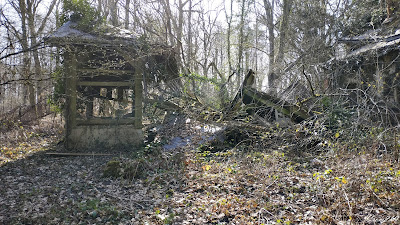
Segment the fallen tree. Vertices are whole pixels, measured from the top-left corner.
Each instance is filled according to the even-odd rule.
[[[256,108],[260,108],[260,107],[273,109],[286,116],[294,122],[300,122],[310,117],[310,115],[307,110],[297,105],[292,104],[267,93],[259,91],[251,87],[254,83],[255,79],[255,74],[253,70],[249,70],[242,84],[235,97],[231,102],[230,107],[228,110],[228,114],[232,116],[232,112],[237,111],[242,104]]]
[[[242,102],[247,105],[252,104],[259,107],[270,107],[284,115],[288,117],[295,122],[300,122],[310,117],[309,113],[304,109],[296,105],[291,104],[278,98],[263,92],[257,91],[256,89],[249,87],[243,88],[243,95]]]

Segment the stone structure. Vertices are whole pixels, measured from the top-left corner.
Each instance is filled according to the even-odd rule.
[[[47,43],[60,49],[63,53],[63,68],[66,102],[65,108],[66,126],[66,145],[68,149],[77,148],[112,147],[123,145],[139,145],[143,142],[142,124],[143,88],[144,74],[150,63],[149,58],[155,58],[160,61],[165,54],[172,54],[170,48],[159,46],[151,46],[128,31],[111,26],[105,25],[90,32],[79,31],[77,24],[72,22],[67,22],[52,34],[45,39]],[[147,74],[153,74],[148,69]]]
[[[387,29],[383,28],[376,30],[372,30],[358,36],[342,38],[338,42],[344,44],[341,48],[347,50],[327,63],[328,68],[332,73],[334,82],[331,88],[335,89],[340,88],[370,90],[378,97],[383,100],[397,104],[399,103],[400,91],[399,79],[400,69],[400,29]]]

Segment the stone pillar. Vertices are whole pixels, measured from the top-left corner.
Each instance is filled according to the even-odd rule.
[[[135,128],[140,129],[142,128],[142,115],[143,87],[142,83],[143,79],[143,72],[144,68],[143,67],[144,65],[142,60],[138,60],[135,68],[134,83],[134,95],[135,99],[134,103],[135,111]]]
[[[66,49],[66,52],[64,54],[64,73],[65,83],[66,105],[66,110],[65,114],[66,120],[66,148],[73,148],[72,144],[69,138],[72,132],[72,129],[76,127],[76,117],[77,111],[76,107],[77,101],[77,95],[76,91],[77,85],[77,63],[75,51],[71,49]]]

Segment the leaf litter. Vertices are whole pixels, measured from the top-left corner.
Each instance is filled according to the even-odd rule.
[[[225,124],[216,129],[198,129],[207,125],[183,117],[182,121],[158,127],[155,141],[140,149],[127,149],[91,150],[99,153],[110,152],[115,156],[90,156],[56,157],[46,155],[45,151],[65,152],[61,144],[56,145],[56,138],[46,140],[55,144],[44,147],[38,142],[24,141],[33,146],[42,146],[42,151],[30,152],[27,157],[18,157],[17,161],[8,160],[0,168],[0,224],[6,224],[400,224],[400,166],[390,155],[378,154],[374,148],[356,152],[349,151],[347,146],[312,144],[315,138],[306,142],[297,138],[298,132],[272,128],[268,131],[251,129],[235,129],[241,131],[240,138],[232,138],[231,134],[223,136],[237,141],[219,140],[218,134],[228,128]],[[118,162],[114,174],[105,174],[105,170],[111,161]],[[22,143],[12,143],[17,147]]]

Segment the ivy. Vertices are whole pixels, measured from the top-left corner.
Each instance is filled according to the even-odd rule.
[[[65,104],[64,98],[65,94],[65,86],[63,77],[64,71],[63,72],[63,67],[58,67],[55,72],[52,73],[52,77],[55,83],[54,85],[54,89],[53,93],[49,96],[47,102],[50,106],[52,111],[57,113],[61,113],[63,111]]]
[[[101,16],[100,13],[97,9],[90,5],[90,3],[86,0],[63,0],[63,12],[60,18],[61,25],[68,21],[77,22],[77,28],[84,31],[92,31],[96,25],[102,24],[104,20]]]
[[[203,76],[195,73],[192,73],[188,74],[183,74],[179,75],[182,77],[186,77],[193,80],[203,82],[210,83],[214,85],[218,88],[222,85],[223,85],[222,83],[217,80],[219,79],[213,78],[208,78],[207,76]]]

